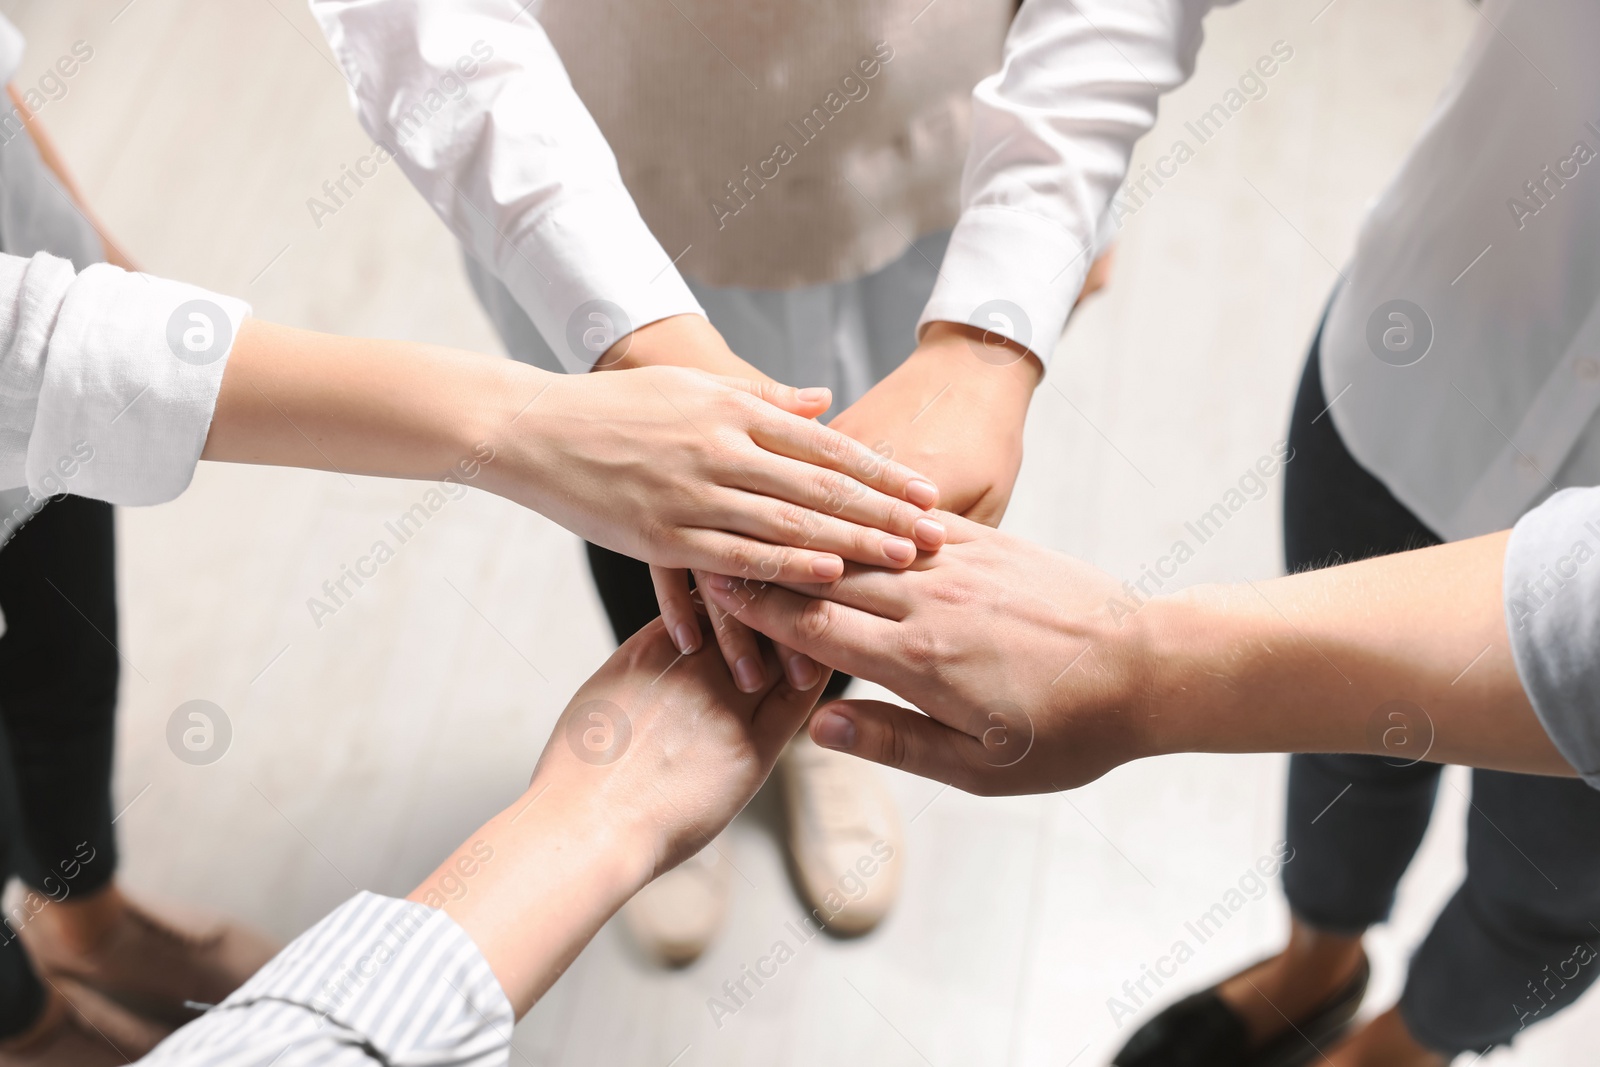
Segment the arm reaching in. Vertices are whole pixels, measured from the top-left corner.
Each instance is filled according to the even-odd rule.
[[[441,477],[462,461],[479,460],[481,486],[540,512],[598,544],[662,566],[704,568],[745,575],[806,581],[838,576],[845,558],[891,563],[885,547],[905,542],[937,492],[932,485],[807,417],[828,405],[827,390],[809,391],[674,368],[652,368],[621,374],[566,376],[484,356],[415,344],[340,338],[247,320],[228,360],[203,458],[297,466],[397,477]],[[810,526],[805,524],[834,498],[847,502]]]
[[[480,829],[409,897],[414,901],[439,903],[479,946],[519,1017],[549,988],[609,917],[645,884],[710,844],[764,783],[783,747],[801,727],[821,688],[802,693],[781,680],[755,693],[742,693],[708,651],[681,658],[658,619],[625,643],[573,697],[543,752],[526,793]],[[486,844],[496,855],[459,900],[437,891]]]
[[[825,663],[884,685],[926,713],[872,700],[830,703],[812,720],[812,736],[822,744],[986,794],[1041,792],[1077,787],[1132,759],[1178,751],[1362,752],[1533,773],[1574,774],[1534,711],[1514,658],[1502,593],[1507,533],[1257,583],[1197,587],[1174,596],[1148,599],[1087,564],[953,517],[947,546],[901,573],[851,569],[841,581],[801,592],[759,583],[712,582],[710,597],[747,624]]]
[[[529,1010],[614,912],[646,883],[707,845],[750,800],[812,707],[820,688],[803,694],[780,681],[750,695],[736,690],[719,661],[708,652],[681,657],[658,619],[625,643],[572,698],[538,761],[528,790],[474,833],[403,901],[360,892],[289,946],[221,1004],[168,1039],[141,1063],[154,1067],[190,1067],[230,1060],[266,1063],[293,1047],[297,1063],[426,1063],[455,1067],[504,1061],[514,1021]]]

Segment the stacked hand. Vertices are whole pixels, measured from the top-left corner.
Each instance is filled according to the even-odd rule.
[[[885,686],[922,712],[878,701],[846,700],[826,705],[812,718],[811,733],[817,743],[985,794],[1051,791],[1078,786],[1131,759],[1168,752],[1366,752],[1404,763],[1423,758],[1527,773],[1572,774],[1533,712],[1509,648],[1501,586],[1506,533],[1240,586],[1201,586],[1148,601],[1090,565],[950,515],[948,544],[902,572],[852,567],[835,583],[791,587],[726,579],[707,585],[718,609],[804,654]]]
[[[937,482],[940,504],[947,510],[993,524],[1002,517],[1021,461],[1023,420],[1041,369],[1038,359],[1021,347],[972,328],[949,323],[933,323],[913,356],[831,422],[828,448],[846,440],[849,473],[881,494],[903,497],[922,507],[933,506],[923,489]],[[721,381],[745,380],[774,398],[792,395],[733,354],[716,331],[697,316],[679,316],[634,332],[621,353],[608,353],[601,366],[619,369],[685,364],[718,374]],[[922,551],[936,550],[944,539],[944,528],[929,516],[913,517],[909,529],[903,523],[910,513],[884,511],[879,500],[844,481],[801,503],[908,537]],[[725,658],[741,688],[750,691],[764,684],[757,635],[710,600],[704,603]],[[692,632],[693,605],[685,572],[666,565],[651,568],[663,614],[672,632]],[[769,555],[752,567],[690,564],[700,587],[717,575],[744,579],[806,582],[831,579],[834,575],[776,576],[776,557]],[[909,541],[884,541],[873,559],[871,544],[838,553],[852,561],[896,568],[909,564],[915,554]],[[820,675],[812,659],[778,642],[777,654],[791,684],[809,689]],[[822,515],[794,511],[787,517],[804,544],[822,529]],[[858,493],[852,507],[841,511],[838,503],[850,492]]]
[[[938,553],[924,556],[903,573],[851,566],[843,578],[829,584],[793,588],[727,579],[710,582],[709,595],[716,604],[756,630],[844,671],[880,683],[926,714],[876,700],[847,700],[830,703],[812,720],[811,735],[821,744],[983,794],[1038,792],[1077,787],[1141,752],[1141,723],[1149,714],[1148,657],[1140,653],[1137,627],[1119,628],[1105,605],[1123,592],[1115,581],[1090,566],[955,516],[945,516],[950,538]]]
[[[443,907],[478,944],[520,1016],[559,975],[604,922],[639,888],[707,845],[748,802],[770,772],[783,747],[802,725],[820,690],[805,694],[786,684],[770,660],[768,676],[778,680],[753,694],[737,690],[722,663],[708,651],[681,656],[658,619],[627,641],[573,697],[543,751],[525,794],[477,831],[410,898]]]

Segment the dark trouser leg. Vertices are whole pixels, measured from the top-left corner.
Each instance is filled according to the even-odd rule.
[[[627,556],[587,543],[586,547],[592,575],[617,641],[621,644],[660,614],[647,564]],[[851,680],[850,676],[835,671],[824,691],[824,700],[839,696]]]
[[[1295,858],[1283,868],[1285,891],[1293,911],[1311,926],[1334,933],[1355,934],[1388,917],[1396,885],[1420,843],[1431,816],[1440,769],[1435,765],[1360,755],[1297,755],[1291,759],[1286,836]],[[1294,405],[1289,438],[1292,451],[1285,473],[1284,526],[1286,564],[1291,573],[1436,544],[1440,540],[1348,453],[1332,421],[1320,382],[1319,336],[1312,348]]]
[[[103,503],[69,496],[52,501],[0,550],[0,605],[8,627],[0,642],[0,708],[16,774],[20,838],[24,846],[19,874],[49,896],[60,881],[75,895],[90,893],[111,883],[117,862],[112,819],[111,781],[119,664],[112,507]]]
[[[1551,1016],[1586,988],[1600,966],[1600,884],[1600,793],[1574,780],[1477,771],[1473,780],[1473,808],[1468,827],[1468,876],[1413,958],[1400,1011],[1414,1039],[1449,1055],[1506,1041],[1523,1025]],[[1301,755],[1291,760],[1286,833],[1295,858],[1284,867],[1285,894],[1296,917],[1317,929],[1352,935],[1388,917],[1397,884],[1415,853],[1431,816],[1440,769],[1395,756]],[[1318,567],[1437,544],[1439,539],[1348,453],[1326,411],[1315,344],[1295,402],[1285,487],[1285,549],[1290,571]]]
[[[1472,806],[1468,816],[1467,875],[1411,961],[1399,1011],[1416,1040],[1450,1055],[1506,1043],[1525,1027],[1551,1017],[1577,999],[1600,974],[1600,793],[1581,781],[1478,770],[1473,773]]]
[[[50,502],[0,550],[0,606],[7,628],[0,640],[0,719],[6,732],[0,759],[0,789],[6,794],[2,878],[16,872],[44,898],[60,900],[93,892],[110,883],[116,867],[110,791],[118,671],[114,554],[112,508],[103,503],[68,496]],[[17,1033],[38,1017],[44,993],[12,929],[27,913],[8,916],[0,953],[0,1036]]]

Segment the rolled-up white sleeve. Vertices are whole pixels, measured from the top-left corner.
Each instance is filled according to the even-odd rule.
[[[1503,575],[1506,624],[1519,677],[1540,720],[1560,752],[1590,785],[1600,789],[1600,488],[1566,489],[1522,517],[1513,529],[1508,542]]]
[[[960,216],[918,329],[933,321],[959,322],[992,331],[1027,347],[1048,363],[1100,243],[1105,243],[1100,224],[1126,174],[1134,143],[1154,125],[1159,96],[1189,79],[1202,37],[1201,22],[1214,0],[1032,0],[1023,5],[1007,37],[1002,68],[975,87],[972,139],[962,179]]]
[[[380,146],[396,154],[401,168],[469,252],[502,280],[569,371],[588,371],[600,354],[600,333],[608,340],[669,315],[704,312],[649,229],[621,180],[614,155],[574,89],[548,36],[523,5],[499,0],[310,0],[311,8],[345,73],[361,124]]]
[[[288,946],[225,1001],[172,1035],[140,1062],[141,1067],[312,1067],[498,1067],[507,1063],[515,1013],[479,948],[446,913],[417,903],[362,892],[345,903]]]
[[[0,255],[0,486],[26,487],[39,499],[66,492],[119,504],[155,504],[177,497],[189,484],[208,435],[224,368],[249,305],[193,286],[97,264],[77,274],[70,262],[42,253],[29,258]]]

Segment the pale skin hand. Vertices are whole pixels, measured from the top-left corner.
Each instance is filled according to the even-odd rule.
[[[601,376],[558,376],[509,361],[425,345],[333,337],[247,319],[241,328],[226,367],[203,459],[296,466],[395,477],[458,477],[538,511],[594,542],[661,566],[704,568],[804,581],[841,572],[844,558],[885,562],[884,545],[913,530],[924,509],[906,498],[932,503],[936,490],[902,465],[878,462],[869,450],[807,418],[829,399],[770,383],[721,378],[672,367]],[[794,514],[807,514],[831,493],[849,500],[804,546],[795,546]]]
[[[1043,372],[1039,358],[1020,346],[975,328],[947,322],[929,324],[916,351],[898,368],[832,421],[831,427],[869,446],[875,452],[923,472],[939,486],[942,508],[996,525],[1003,515],[1022,459],[1022,430],[1030,397]],[[680,332],[633,343],[623,354],[608,353],[601,366],[635,366],[666,362],[685,364],[729,375],[764,376],[731,352],[713,328],[696,316],[684,316],[654,325]],[[726,657],[742,686],[760,682],[747,668],[757,661],[755,636],[712,601],[706,602]],[[664,615],[672,621],[694,610],[683,573],[651,571]],[[802,684],[818,670],[810,658],[782,646],[779,651],[792,683]],[[943,531],[930,527],[913,534],[919,548],[932,551],[943,541]],[[697,573],[697,583],[703,585],[710,575]]]
[[[940,508],[995,526],[1006,510],[1022,458],[1022,433],[1029,400],[1044,371],[1039,358],[1020,346],[973,327],[938,321],[927,326],[917,350],[899,367],[833,420],[830,426],[922,472],[940,485]]]
[[[827,664],[882,684],[926,713],[875,701],[838,701],[818,711],[810,730],[819,743],[987,795],[1076,788],[1128,760],[1169,752],[1355,752],[1553,775],[1574,774],[1540,725],[1518,678],[1507,638],[1500,592],[1506,533],[1240,586],[1204,586],[1137,605],[1114,579],[1081,562],[952,517],[946,547],[900,574],[852,568],[840,582],[799,591],[757,583],[712,583],[707,595],[747,624]],[[1407,709],[1398,720],[1386,708]]]
[[[634,636],[574,695],[547,744],[526,793],[466,840],[408,899],[443,908],[479,946],[520,1018],[554,982],[610,916],[650,880],[707,846],[756,793],[785,745],[804,723],[820,689],[804,694],[781,680],[752,695],[738,691],[718,658],[705,651],[682,658],[658,619]],[[624,718],[630,739],[613,761],[578,756],[591,750],[568,740],[591,727],[611,728],[595,747],[609,754]],[[782,679],[773,662],[767,676]]]
[[[839,528],[840,520],[853,519],[898,536],[879,537],[875,543],[858,544],[845,557],[889,567],[905,566],[922,550],[935,550],[944,540],[944,527],[924,514],[914,514],[900,505],[887,514],[878,498],[863,493],[848,480],[838,479],[794,508],[785,509],[782,522],[791,532],[791,543],[821,547]],[[701,315],[680,315],[652,323],[619,340],[596,362],[596,371],[629,370],[652,367],[686,367],[753,384],[756,389],[783,389],[731,351],[721,336]],[[662,616],[684,652],[698,647],[697,611],[689,586],[690,568],[652,562],[651,575]],[[711,604],[706,605],[717,641],[739,687],[750,693],[765,685],[763,658],[755,635]],[[864,483],[878,484],[889,470],[905,471],[905,467],[857,445],[843,463],[843,471]],[[811,659],[779,646],[778,658],[791,684],[808,689],[821,674]],[[938,493],[927,479],[911,479],[898,495],[923,509],[934,506]],[[743,577],[761,577],[781,562],[775,555],[742,572]],[[698,585],[714,573],[729,573],[727,569],[692,565]],[[808,414],[819,415],[829,404],[825,402]]]

